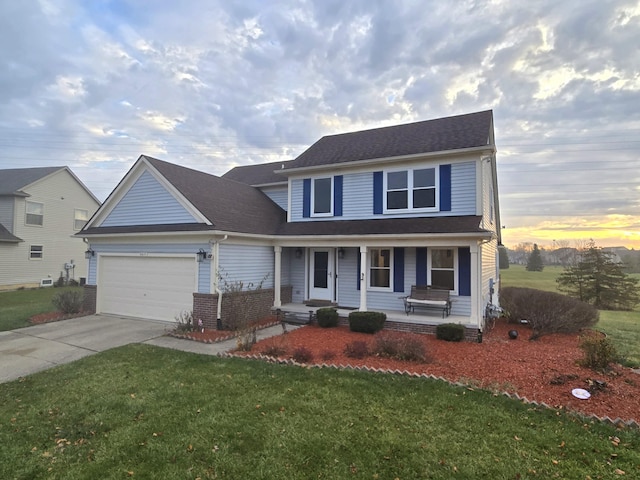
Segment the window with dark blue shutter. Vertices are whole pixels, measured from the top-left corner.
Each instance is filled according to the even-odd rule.
[[[360,290],[361,278],[361,255],[359,250],[358,248],[357,257],[357,290]]]
[[[404,257],[405,249],[398,247],[394,248],[393,279],[393,292],[404,292]]]
[[[343,175],[334,176],[334,206],[333,210],[334,212],[334,216],[342,216],[343,208]]]
[[[440,165],[440,211],[451,211],[451,164],[445,165]]]
[[[423,248],[416,248],[416,285],[427,285],[427,248],[421,247]]]
[[[306,218],[310,217],[311,203],[311,179],[303,179],[303,217]]]
[[[470,247],[459,247],[458,252],[459,285],[459,296],[471,296],[471,262]]]
[[[378,171],[373,173],[373,198],[373,214],[383,214],[383,171]]]

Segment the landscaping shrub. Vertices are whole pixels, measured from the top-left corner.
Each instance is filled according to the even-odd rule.
[[[376,334],[373,352],[380,356],[392,358],[399,360],[403,360],[423,362],[427,360],[425,344],[420,339],[413,335],[401,334],[394,332],[383,331]]]
[[[307,348],[303,346],[296,348],[293,352],[292,357],[296,362],[301,363],[310,363],[313,359],[313,355],[311,351]]]
[[[334,358],[335,358],[335,352],[331,350],[323,350],[321,353],[321,358],[326,361],[331,360]]]
[[[354,332],[369,333],[375,333],[379,331],[384,327],[384,323],[386,320],[386,314],[382,312],[351,312],[348,318],[350,330]]]
[[[369,355],[369,348],[367,342],[359,340],[360,341],[352,341],[346,345],[344,351],[345,355],[351,358],[361,359]]]
[[[531,328],[530,340],[534,340],[544,335],[555,333],[575,333],[585,328],[591,327],[597,323],[599,316],[596,308],[582,301],[557,293],[528,288],[512,287],[506,287],[501,290],[500,302],[509,320],[515,322],[526,319]]]
[[[287,350],[285,346],[273,343],[263,348],[262,353],[264,355],[272,357],[276,357],[284,356]]]
[[[445,324],[441,324],[436,327],[436,338],[447,341],[458,342],[464,340],[465,334],[465,329],[463,325],[451,323],[447,323]]]
[[[71,290],[62,292],[52,297],[52,302],[56,309],[66,314],[73,314],[78,313],[81,311],[83,304],[83,291]]]
[[[191,332],[195,329],[192,311],[181,311],[175,318],[176,325],[174,330],[177,332]]]
[[[581,365],[599,371],[607,370],[610,364],[618,361],[619,357],[614,346],[606,337],[591,333],[582,337],[579,346],[583,351],[585,356],[580,362]]]
[[[327,328],[336,327],[339,321],[339,316],[337,311],[335,308],[328,307],[324,308],[321,308],[316,311],[316,316],[318,325],[323,328]]]

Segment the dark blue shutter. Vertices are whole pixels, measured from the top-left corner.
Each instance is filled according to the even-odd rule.
[[[404,248],[398,248],[393,249],[394,261],[393,286],[393,292],[404,292]]]
[[[450,163],[445,165],[440,165],[440,211],[451,211],[451,167]]]
[[[357,290],[360,290],[361,266],[361,256],[360,251],[361,250],[357,249]]]
[[[416,248],[416,285],[427,285],[427,248]]]
[[[311,179],[303,179],[303,217],[306,218],[310,217],[311,203]]]
[[[342,216],[343,204],[342,206],[343,200],[343,175],[334,176],[334,206],[333,210],[334,212],[334,216]]]
[[[373,214],[383,214],[383,171],[377,171],[373,173],[373,185],[374,193],[373,200]]]
[[[471,262],[470,247],[460,247],[458,250],[459,283],[459,296],[471,296]]]

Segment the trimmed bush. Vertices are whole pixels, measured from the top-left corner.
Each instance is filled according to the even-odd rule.
[[[613,344],[607,338],[596,333],[592,333],[582,337],[579,346],[583,351],[585,356],[579,363],[584,366],[597,371],[606,371],[610,364],[618,361],[619,357]]]
[[[83,304],[83,291],[70,290],[72,291],[67,291],[57,294],[52,298],[52,302],[56,309],[57,309],[65,314],[73,314],[78,313],[81,311]]]
[[[383,357],[387,357],[399,360],[403,360],[423,362],[427,360],[426,349],[424,343],[414,335],[408,334],[403,334],[396,332],[383,331],[375,334],[375,341],[373,349],[373,353]]]
[[[369,333],[373,334],[383,329],[386,318],[386,314],[382,312],[351,312],[348,318],[350,330],[354,332]]]
[[[436,338],[447,341],[458,342],[464,340],[465,334],[465,329],[463,325],[451,323],[441,324],[436,326]]]
[[[352,341],[346,345],[344,351],[345,355],[351,358],[361,359],[369,355],[369,348],[367,342],[359,340],[357,341]]]
[[[262,353],[263,355],[277,358],[285,355],[287,350],[285,346],[273,343],[263,348]]]
[[[325,308],[321,308],[316,311],[316,315],[318,326],[323,328],[327,328],[336,327],[339,321],[339,316],[336,308],[326,307]]]
[[[528,288],[511,287],[501,289],[500,302],[510,322],[518,322],[526,319],[531,329],[530,340],[534,340],[544,335],[555,333],[576,333],[583,329],[591,327],[597,323],[599,314],[595,307],[576,299],[557,293]]]

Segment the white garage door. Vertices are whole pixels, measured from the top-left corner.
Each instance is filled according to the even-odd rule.
[[[191,311],[193,304],[193,293],[196,289],[196,279],[197,263],[193,257],[113,256],[101,256],[99,260],[98,271],[97,311],[101,313],[170,321],[175,321],[175,317],[182,311]]]

